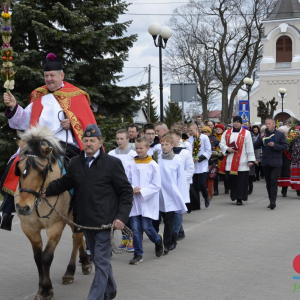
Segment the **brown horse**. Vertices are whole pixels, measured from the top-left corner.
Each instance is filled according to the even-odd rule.
[[[39,277],[39,289],[34,300],[49,300],[53,299],[53,289],[50,274],[50,269],[56,247],[59,242],[66,223],[61,217],[51,210],[44,201],[40,201],[40,193],[42,189],[47,187],[50,182],[62,176],[62,171],[58,161],[63,154],[63,150],[51,131],[47,128],[38,125],[23,133],[19,133],[21,140],[18,141],[20,149],[20,160],[16,165],[16,175],[20,176],[19,184],[15,196],[15,206],[21,222],[21,226],[23,231],[30,241],[32,245],[35,261],[38,269]],[[65,273],[62,278],[62,284],[69,284],[73,283],[76,266],[76,260],[78,249],[82,265],[82,270],[85,275],[90,274],[92,267],[87,255],[83,238],[83,233],[74,233],[74,228],[71,226],[73,233],[73,248],[70,260]],[[69,192],[65,192],[57,196],[48,198],[49,202],[56,207],[59,212],[73,221],[73,210],[69,212],[71,197]],[[41,229],[46,229],[48,240],[44,251],[41,233]]]

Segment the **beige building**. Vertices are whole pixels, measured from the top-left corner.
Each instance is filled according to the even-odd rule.
[[[260,118],[257,115],[258,100],[268,101],[275,97],[278,102],[277,109],[274,114],[275,119],[281,121],[282,117],[282,101],[277,89],[284,88],[288,90],[283,102],[283,110],[284,120],[293,117],[300,119],[300,26],[300,7],[299,0],[279,0],[269,17],[263,21],[264,29],[264,36],[262,40],[263,46],[263,58],[260,64],[260,71],[257,73],[259,78],[259,86],[251,90],[250,97],[250,116],[251,122],[260,122]]]

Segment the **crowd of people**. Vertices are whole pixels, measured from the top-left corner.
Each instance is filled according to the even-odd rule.
[[[178,122],[169,129],[165,123],[146,124],[141,129],[135,124],[130,125],[128,130],[118,130],[115,136],[119,147],[111,151],[109,155],[118,157],[122,162],[129,181],[133,188],[134,196],[133,207],[127,225],[133,230],[133,240],[128,240],[124,237],[122,243],[118,248],[125,248],[135,254],[129,263],[136,265],[143,261],[142,235],[144,231],[154,244],[157,256],[166,255],[172,250],[176,248],[177,242],[186,236],[182,225],[183,214],[209,207],[213,197],[219,195],[219,184],[223,181],[225,194],[229,194],[230,199],[238,205],[242,205],[253,191],[254,182],[265,179],[270,203],[268,207],[273,210],[276,206],[277,191],[278,186],[282,186],[282,195],[286,197],[288,185],[297,190],[300,197],[300,169],[298,165],[300,161],[300,138],[295,139],[288,147],[286,136],[288,131],[286,126],[277,129],[274,119],[267,119],[264,126],[252,125],[248,122],[243,123],[242,118],[235,116],[232,125],[216,124],[212,121],[208,121],[204,124],[200,118],[188,125]],[[158,233],[163,220],[164,227],[163,235]]]
[[[135,253],[129,263],[135,266],[143,261],[143,231],[155,245],[156,257],[167,255],[176,248],[178,241],[184,239],[183,214],[209,207],[212,199],[220,194],[219,184],[223,181],[225,194],[229,194],[230,199],[240,206],[253,191],[254,182],[265,178],[270,203],[268,207],[273,211],[276,206],[278,186],[282,188],[281,192],[283,197],[287,197],[289,187],[300,195],[300,127],[291,135],[291,130],[285,125],[277,129],[274,119],[267,119],[264,126],[252,125],[248,122],[243,123],[241,117],[235,115],[232,124],[216,124],[211,119],[205,122],[199,117],[189,125],[177,122],[169,129],[165,123],[147,124],[141,128],[136,124],[130,125],[128,129],[122,129],[116,132],[117,148],[105,153],[101,132],[98,127],[89,103],[90,99],[87,93],[63,80],[62,61],[57,57],[49,54],[43,64],[46,85],[33,91],[30,98],[30,103],[26,108],[22,108],[11,93],[3,95],[3,100],[7,108],[5,112],[10,127],[19,130],[27,130],[36,124],[47,127],[59,141],[69,165],[64,176],[49,184],[47,190],[43,191],[43,197],[59,194],[74,187],[74,197],[73,218],[78,224],[94,227],[112,222],[116,229],[123,229],[126,222],[133,232],[133,237],[130,241],[124,237],[120,248],[124,248]],[[116,284],[114,280],[110,263],[110,234],[102,231],[90,232],[84,230],[96,271],[88,299],[114,299],[116,295]],[[1,191],[4,197],[0,209],[0,229],[11,230],[13,214],[15,212],[14,195],[22,178],[17,173],[20,149],[10,159],[1,180]],[[88,190],[92,197],[80,197],[87,189],[86,181],[91,186]],[[70,99],[71,106],[64,105],[64,98]],[[44,293],[51,291],[51,285],[44,288]],[[62,121],[59,117],[62,111],[66,113]],[[95,188],[98,192],[93,194]]]

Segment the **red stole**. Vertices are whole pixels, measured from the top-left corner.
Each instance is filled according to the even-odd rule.
[[[95,124],[96,122],[95,118],[89,104],[90,100],[89,95],[85,92],[74,86],[64,81],[64,86],[59,90],[54,92],[53,95],[56,99],[62,108],[70,122],[80,150],[83,150],[81,139],[84,131],[88,124]],[[37,89],[32,92],[30,98],[30,103],[33,102],[30,123],[30,127],[38,123],[43,108],[41,101],[43,96],[49,93],[47,87],[45,86]],[[3,190],[8,193],[14,195],[19,181],[19,177],[15,176],[15,164],[20,159],[18,155],[15,159],[10,169],[3,185]]]
[[[238,175],[238,171],[239,165],[240,160],[243,149],[243,145],[245,140],[246,133],[246,129],[242,128],[238,136],[238,138],[236,144],[238,148],[238,151],[234,153],[231,166],[230,173],[232,175]],[[224,156],[219,172],[219,173],[224,174],[225,174],[226,163],[228,155],[226,156]],[[226,145],[228,146],[230,143],[230,138],[232,133],[232,129],[228,130],[227,130],[225,135]]]

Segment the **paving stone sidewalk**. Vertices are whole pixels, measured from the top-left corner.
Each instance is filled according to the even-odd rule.
[[[295,283],[300,284],[300,280],[293,279],[297,274],[293,268],[293,260],[300,252],[300,200],[294,191],[288,190],[288,199],[278,195],[277,208],[273,211],[266,208],[268,204],[264,180],[255,184],[253,193],[241,208],[230,201],[228,195],[223,195],[223,188],[220,183],[220,195],[213,198],[210,208],[184,215],[185,239],[179,242],[177,248],[164,257],[156,258],[153,245],[145,236],[144,241],[144,262],[136,266],[128,265],[133,254],[114,255],[112,259],[113,270],[118,287],[117,299],[128,300],[190,300],[194,299],[213,300],[269,300],[300,299],[300,289],[293,294]],[[12,232],[0,231],[0,300],[32,300],[38,288],[38,276],[30,244],[21,229],[18,218],[16,215]],[[61,278],[67,266],[72,246],[71,230],[67,227],[57,248],[51,270],[52,279],[54,286],[55,300],[81,300],[86,299],[93,278],[94,270],[90,276],[83,275],[78,263],[74,284],[69,286],[61,286]]]

